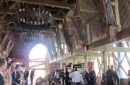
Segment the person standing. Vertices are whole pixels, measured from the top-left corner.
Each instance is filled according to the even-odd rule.
[[[27,68],[26,68],[24,72],[24,78],[26,81],[25,85],[28,85],[28,80],[29,72]]]
[[[108,64],[108,70],[106,71],[106,75],[104,74],[105,75],[102,80],[103,80],[105,81],[101,84],[103,85],[113,85],[114,84],[112,78],[112,73],[111,68]]]
[[[6,70],[4,72],[4,77],[6,84],[7,85],[12,85],[12,81],[11,70],[11,64],[8,63],[7,66]]]
[[[21,75],[20,76],[21,69],[21,65],[17,64],[15,68],[15,70],[12,74],[12,85],[25,84],[27,82],[23,79],[20,79]]]
[[[69,74],[68,69],[66,69],[65,76],[65,84],[68,85],[69,81],[68,82],[69,78]]]
[[[62,80],[62,84],[64,85],[65,76],[64,75],[64,70],[62,68],[60,74]]]
[[[30,77],[31,85],[33,85],[33,81],[35,70],[36,69],[33,69],[30,74]]]
[[[85,75],[86,85],[90,85],[90,76],[87,68],[85,71]]]
[[[97,84],[96,79],[96,74],[93,68],[93,66],[91,66],[90,69],[90,74],[89,72],[90,78],[90,85],[96,85]]]
[[[116,71],[114,71],[114,67],[115,66],[111,65],[112,76],[113,82],[114,80],[114,85],[120,85],[120,83],[119,80],[120,82],[119,77]]]
[[[7,63],[5,59],[0,59],[0,85],[5,85],[6,82],[5,81],[3,76],[4,76],[3,72],[6,70],[7,64]]]
[[[83,78],[81,73],[77,71],[77,68],[75,68],[75,71],[70,74],[70,76],[72,79],[72,81],[73,85],[80,85],[84,84]]]

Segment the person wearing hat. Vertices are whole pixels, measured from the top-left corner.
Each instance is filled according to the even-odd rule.
[[[17,85],[22,83],[25,84],[27,82],[24,80],[20,80],[21,75],[20,77],[20,75],[21,67],[18,63],[15,68],[15,70],[12,74],[12,85]]]

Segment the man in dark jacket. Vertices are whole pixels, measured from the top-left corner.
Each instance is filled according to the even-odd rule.
[[[113,65],[110,66],[112,67],[108,66],[108,69],[106,73],[106,85],[119,85],[119,78],[117,74],[113,69]]]
[[[86,69],[85,77],[87,84],[88,85],[90,85],[90,76],[88,70]]]
[[[68,85],[69,81],[68,82],[69,78],[69,74],[68,69],[66,69],[65,76],[65,84]]]
[[[27,81],[28,81],[29,72],[27,68],[24,72],[24,79]],[[26,81],[25,85],[27,85],[29,83],[27,82]]]
[[[64,85],[65,76],[64,75],[64,70],[62,68],[60,74],[62,81],[63,85]]]
[[[90,78],[90,85],[96,85],[96,74],[93,68],[93,66],[91,66],[90,69],[90,74],[89,72]]]
[[[114,85],[120,85],[119,78],[119,77],[116,71],[113,70],[114,67],[115,66],[111,65],[111,69],[113,77]]]
[[[12,85],[23,84],[21,83],[25,84],[27,82],[24,80],[20,80],[21,74],[20,76],[21,67],[18,63],[15,68],[15,70],[12,74]]]

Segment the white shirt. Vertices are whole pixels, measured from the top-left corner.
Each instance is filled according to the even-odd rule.
[[[74,83],[78,82],[82,82],[83,85],[84,83],[83,78],[81,74],[82,73],[77,72],[79,71],[75,71],[71,73],[70,76],[72,78],[72,82],[76,82]]]

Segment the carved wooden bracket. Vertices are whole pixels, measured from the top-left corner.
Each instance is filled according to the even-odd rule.
[[[113,10],[111,5],[110,0],[93,0],[93,2],[94,2],[97,9],[103,22],[107,25],[105,26],[110,26],[108,27],[106,32],[109,37],[110,37],[110,41],[112,41],[112,40],[116,34],[118,29],[119,29],[117,25],[117,23],[114,16]]]
[[[12,40],[13,42],[12,33],[11,35],[9,31],[8,30],[3,40],[2,41],[1,45],[0,46],[0,57],[2,58],[6,58],[8,55],[13,45]]]
[[[112,41],[114,37],[115,37],[118,30],[118,27],[110,26],[108,27],[106,32],[109,37],[110,37],[110,41]]]

